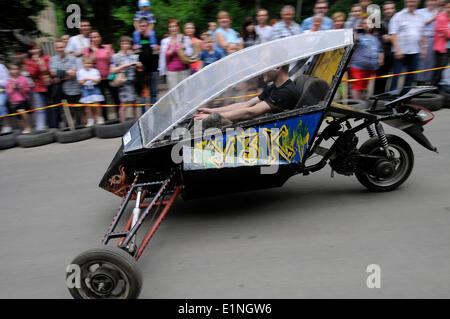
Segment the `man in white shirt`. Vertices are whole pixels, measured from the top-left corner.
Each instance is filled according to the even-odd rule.
[[[393,66],[393,72],[394,74],[403,72],[405,68],[409,72],[417,70],[420,57],[425,58],[427,53],[427,44],[424,32],[425,22],[421,15],[416,12],[420,2],[419,0],[405,0],[405,8],[394,15],[389,25],[389,32],[393,46],[394,59]],[[405,86],[411,86],[415,78],[413,74],[406,76]],[[391,88],[391,90],[397,89],[398,77],[393,77]]]
[[[257,11],[256,15],[257,25],[255,28],[255,30],[261,42],[261,43],[266,42],[271,40],[272,36],[272,27],[266,24],[269,18],[268,11],[265,9],[261,8]]]
[[[89,21],[85,19],[81,19],[79,29],[80,34],[70,37],[66,48],[66,52],[76,57],[77,59],[77,67],[79,70],[82,66],[82,61],[81,59],[83,55],[83,51],[85,48],[89,48],[90,44],[89,33],[91,30],[91,25]]]

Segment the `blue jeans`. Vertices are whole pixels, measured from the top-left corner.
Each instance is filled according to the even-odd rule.
[[[402,59],[398,59],[394,58],[393,67],[393,73],[395,74],[402,73],[405,68],[407,72],[416,71],[418,70],[418,66],[420,58],[420,54],[405,54]],[[405,82],[405,86],[411,86],[413,81],[415,80],[415,74],[410,74],[406,76]],[[398,75],[392,78],[391,90],[397,89],[398,83]]]
[[[151,104],[155,104],[157,102],[158,90],[159,73],[157,72],[150,72],[149,76],[150,82],[149,81],[150,97],[150,102]],[[146,110],[146,106],[142,106],[142,112],[144,113]],[[141,100],[141,104],[145,104],[145,100],[143,97]]]
[[[8,99],[8,95],[5,93],[0,93],[0,116],[8,115],[9,113],[7,108],[6,103]],[[2,124],[2,120],[0,117],[0,124]]]
[[[45,130],[46,126],[46,110],[38,110],[40,111],[35,111],[34,118],[35,129],[39,131],[41,130]],[[46,97],[45,93],[34,92],[32,98],[33,98],[33,102],[34,108],[38,108],[46,106]]]

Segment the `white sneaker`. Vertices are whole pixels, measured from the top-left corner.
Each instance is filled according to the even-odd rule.
[[[87,121],[86,127],[92,127],[95,123],[94,119],[93,118],[89,118]]]
[[[1,131],[1,134],[4,134],[12,132],[12,127],[8,126],[4,126]]]
[[[30,129],[26,129],[22,131],[22,134],[30,134],[32,131]]]
[[[105,121],[103,117],[102,116],[98,116],[100,117],[97,117],[97,121],[96,122],[101,125],[105,123]]]

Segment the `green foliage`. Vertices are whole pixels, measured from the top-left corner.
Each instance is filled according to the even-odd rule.
[[[3,14],[0,20],[0,59],[5,60],[5,58],[10,51],[24,44],[19,43],[12,30],[20,29],[19,33],[22,35],[34,36],[38,36],[39,34],[35,20],[32,18],[45,8],[45,3],[41,0],[24,0],[20,1],[4,0],[0,0],[1,11],[8,14]]]

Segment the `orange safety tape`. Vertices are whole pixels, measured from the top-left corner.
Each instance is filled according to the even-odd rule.
[[[0,116],[0,118],[15,116],[22,114],[34,112],[35,111],[47,109],[60,106],[77,107],[106,107],[129,106],[135,107],[142,106],[151,106],[154,104],[129,104],[117,105],[95,104],[76,104],[61,103],[34,109],[21,112],[14,113],[6,115]],[[435,68],[408,72],[372,77],[357,79],[342,79],[342,82],[354,82],[359,81],[376,79],[383,78],[387,78],[397,76],[420,73],[450,68],[450,64],[449,66]],[[257,93],[253,94],[245,95],[242,96],[226,97],[214,99],[218,101],[223,100],[244,98],[249,97],[254,97],[260,95]]]
[[[372,77],[357,79],[342,79],[342,82],[354,82],[368,80],[386,78],[398,76],[413,74],[422,73],[432,71],[445,69],[450,68],[450,66],[443,66],[445,67],[441,67],[430,69],[420,70],[407,72],[395,74],[385,75]]]

